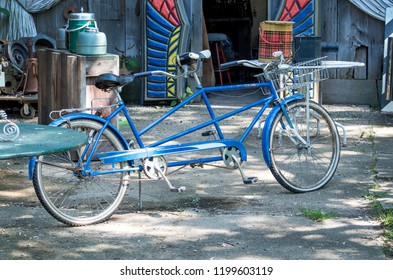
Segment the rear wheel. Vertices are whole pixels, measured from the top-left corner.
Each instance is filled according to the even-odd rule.
[[[69,127],[82,132],[88,135],[88,144],[80,149],[68,152],[58,153],[40,156],[37,159],[36,165],[33,176],[33,182],[35,191],[39,200],[43,206],[54,218],[68,225],[77,226],[92,224],[101,222],[107,220],[116,210],[119,206],[126,192],[128,184],[129,176],[129,172],[113,173],[108,173],[104,175],[94,176],[94,172],[101,172],[125,167],[128,164],[124,162],[114,165],[105,165],[94,155],[101,152],[106,152],[120,150],[124,150],[123,146],[116,135],[108,128],[104,130],[100,139],[97,139],[98,132],[102,128],[102,124],[91,120],[79,119],[65,123],[60,126]],[[97,141],[99,142],[90,165],[86,168],[86,158],[91,152],[92,144]]]
[[[289,125],[285,116],[282,111],[278,113],[273,121],[269,136],[270,152],[270,170],[279,183],[291,192],[298,193],[313,191],[317,190],[325,186],[333,176],[338,166],[340,155],[340,144],[339,135],[335,123],[324,108],[314,102],[310,102],[309,107],[310,112],[309,117],[309,137],[307,137],[307,108],[305,101],[299,101],[288,104],[288,112],[291,120],[296,130],[305,141],[309,138],[309,143],[302,143],[294,134],[289,131]]]

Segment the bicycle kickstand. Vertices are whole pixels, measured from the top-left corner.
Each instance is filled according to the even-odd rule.
[[[257,182],[258,180],[258,178],[256,177],[246,177],[240,164],[238,160],[235,155],[232,155],[232,159],[234,163],[239,170],[241,174],[243,181],[244,184],[253,184]]]
[[[186,191],[186,187],[182,186],[180,187],[174,187],[170,182],[167,177],[161,169],[155,166],[154,167],[155,171],[160,174],[169,188],[171,192],[176,192],[180,193]]]

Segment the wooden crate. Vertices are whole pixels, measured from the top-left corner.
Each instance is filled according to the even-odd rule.
[[[105,73],[110,73],[119,74],[119,59],[118,55],[109,54],[101,56],[84,56],[71,53],[67,51],[51,49],[42,49],[37,51],[39,79],[38,110],[38,122],[41,124],[48,124],[52,121],[49,116],[51,111],[69,108],[87,108],[98,107],[101,105],[110,105],[115,103],[115,95],[95,88],[95,78],[99,75]],[[95,111],[90,110],[86,112],[95,114]],[[107,115],[109,111],[104,111],[103,116]],[[113,123],[117,126],[117,118]]]

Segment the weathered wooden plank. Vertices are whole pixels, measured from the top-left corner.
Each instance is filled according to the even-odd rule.
[[[49,94],[51,94],[52,102],[52,110],[57,110],[62,108],[61,105],[61,97],[63,88],[61,76],[63,75],[63,70],[61,67],[61,54],[57,52],[52,52],[53,61],[53,65],[51,65],[55,71],[56,75],[53,76],[54,82],[54,91]]]
[[[58,81],[57,76],[58,75],[57,70],[57,65],[59,57],[59,54],[56,52],[48,52],[47,55],[48,66],[52,74],[48,76],[47,85],[48,90],[46,94],[46,100],[45,102],[47,106],[48,112],[44,117],[46,121],[45,125],[46,124],[50,123],[49,114],[52,110],[57,109],[56,95],[55,93],[58,88],[57,81]]]
[[[38,110],[39,114],[38,119],[38,123],[42,124],[46,124],[44,118],[43,120],[43,116],[48,115],[48,111],[47,107],[45,103],[48,90],[47,85],[47,64],[45,63],[38,63],[38,78],[39,76],[38,83]],[[43,49],[41,49],[37,51],[37,57],[38,61],[42,61],[41,62],[46,60],[46,51]]]
[[[125,43],[125,25],[123,21],[119,20],[100,20],[99,25],[99,27],[100,31],[105,33],[107,41],[107,52],[110,53],[119,54],[115,48],[115,47],[122,51],[126,50]]]
[[[338,30],[337,28],[338,34],[337,38],[339,45],[337,60],[346,60],[353,61],[354,57],[355,48],[353,46],[353,37],[352,39],[353,34],[351,12],[352,4],[348,1],[338,1]],[[345,69],[343,70],[338,70],[338,78],[349,77],[353,74],[351,74],[352,69]]]
[[[320,1],[320,7],[321,11],[320,15],[321,35],[322,42],[326,44],[332,44],[337,42],[337,1]],[[327,59],[330,60],[337,60],[337,52],[333,51],[325,52],[324,50],[323,55],[328,56]],[[337,70],[329,70],[329,76],[332,78],[336,78]]]
[[[363,36],[361,36],[362,30],[367,30],[368,26],[368,21],[367,17],[359,17],[359,13],[349,2],[342,4],[342,13],[339,17],[339,23],[342,31],[339,38],[342,43],[340,46],[338,59],[343,60],[354,61],[356,55],[357,49],[363,46],[364,51],[362,55],[366,55],[366,60],[367,62],[368,48],[368,44],[364,40]],[[346,79],[352,79],[354,75],[354,68],[348,68],[346,69],[340,69],[338,72],[338,77]],[[347,15],[346,17],[343,15]]]
[[[268,0],[250,0],[250,3],[252,14],[251,39],[251,44],[252,57],[256,59],[258,55],[257,56],[259,41],[259,30],[260,22],[264,21],[264,20],[268,19]],[[274,1],[269,1],[272,2]]]
[[[382,73],[381,69],[383,68],[383,64],[384,42],[384,33],[385,27],[384,22],[376,20],[375,18],[369,17],[369,28],[364,36],[370,35],[369,41],[370,43],[369,50],[368,73],[368,79],[374,79],[378,80],[382,79]]]
[[[94,12],[97,20],[97,24],[101,32],[103,32],[106,34],[107,42],[107,53],[118,53],[114,47],[115,46],[121,50],[125,50],[126,39],[125,38],[125,27],[127,23],[126,18],[126,7],[125,0],[107,1],[94,1],[93,5],[94,7]]]
[[[75,71],[75,66],[77,62],[77,59],[75,55],[66,55],[66,66],[67,71],[65,77],[66,75],[66,89],[65,94],[67,97],[67,104],[66,108],[79,107],[74,100],[76,97],[77,93],[76,89],[77,89],[75,84],[74,77],[75,73],[71,74],[71,73]]]
[[[68,55],[64,52],[61,53],[60,66],[63,70],[60,79],[61,77],[61,82],[62,88],[60,100],[61,106],[63,108],[68,108],[70,107],[69,102],[69,97],[67,96],[68,90],[68,85],[67,64],[68,63],[67,58]]]
[[[48,124],[52,121],[49,117],[51,111],[57,108],[57,99],[56,91],[61,87],[59,83],[58,72],[57,64],[60,58],[60,54],[56,52],[52,52],[42,49],[37,52],[39,62],[40,61],[46,61],[46,63],[38,63],[39,85],[38,83],[39,90],[38,97],[39,95],[38,102],[39,115],[38,122],[41,124]],[[50,71],[51,75],[47,75]]]
[[[97,4],[99,8],[99,19],[102,20],[106,20],[123,21],[125,17],[125,0],[118,0],[106,1],[100,0],[102,1],[95,1]],[[97,11],[97,9],[94,10]]]
[[[351,7],[352,29],[353,33],[352,38],[352,43],[354,50],[352,55],[349,59],[356,61],[365,63],[365,67],[351,69],[351,73],[352,75],[347,78],[363,79],[367,79],[369,64],[368,64],[371,52],[370,44],[370,40],[373,35],[369,34],[368,30],[370,30],[370,23],[369,18],[362,13],[359,9],[352,5]]]
[[[368,69],[370,65],[369,62],[368,57],[369,59],[370,48],[368,48],[364,46],[359,46],[356,50],[354,61],[361,62],[365,63],[365,67],[357,67],[353,69],[353,76],[351,76],[355,79],[367,79],[368,77]]]
[[[77,62],[75,66],[76,68],[74,80],[75,80],[76,90],[74,91],[78,97],[77,101],[78,100],[79,104],[76,104],[75,107],[78,107],[78,105],[84,107],[90,107],[90,101],[92,97],[91,96],[87,96],[86,91],[86,57],[84,56],[79,56],[78,54],[77,58]]]
[[[126,56],[131,57],[137,58],[141,59],[140,54],[142,53],[141,32],[142,21],[141,12],[141,5],[140,0],[136,0],[132,1],[126,1],[126,16],[124,21],[125,33],[125,41],[123,44],[123,50],[126,50]]]
[[[77,62],[77,58],[76,55],[70,54],[65,53],[64,55],[66,60],[66,68],[65,79],[66,83],[65,90],[66,88],[65,93],[64,93],[67,99],[67,103],[62,106],[66,108],[71,108],[76,106],[75,103],[77,103],[73,100],[75,99],[77,95],[77,91],[73,75],[76,73],[70,74],[75,71],[75,66]],[[79,103],[78,106],[79,108]]]
[[[194,0],[184,2],[185,10],[189,18],[190,22],[192,22],[192,27],[190,30],[190,50],[197,53],[203,49],[203,25],[202,20],[203,14],[202,5],[202,1]],[[195,91],[197,86],[196,82],[192,79],[188,80],[188,84],[191,88],[191,89]],[[202,76],[204,68],[203,70],[199,72],[199,76]],[[205,62],[202,66],[205,67]],[[207,32],[206,35],[207,37]]]
[[[55,6],[50,9],[38,14],[33,14],[34,19],[36,24],[37,30],[38,33],[42,33],[55,39],[56,39],[56,35],[57,29],[67,24],[67,20],[64,16],[69,9],[67,8],[72,8],[79,12],[82,6],[87,13],[87,1],[83,0],[67,0],[65,1],[61,1]]]
[[[85,67],[86,71],[86,77],[95,77],[101,74],[106,73],[112,73],[117,74],[119,73],[118,68],[119,70],[119,59],[117,55],[110,54],[106,54],[108,55],[104,55],[95,57],[94,56],[90,57],[86,57],[86,63]]]
[[[192,22],[192,27],[190,30],[190,50],[194,52],[199,52],[202,48],[202,11],[203,13],[202,6],[202,1],[196,0],[192,0],[188,1],[184,1],[184,4],[186,12],[189,18],[190,22]]]

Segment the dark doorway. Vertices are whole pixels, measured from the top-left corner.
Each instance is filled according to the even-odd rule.
[[[251,32],[253,18],[251,12],[250,0],[205,0],[203,3],[203,10],[208,34],[222,34],[226,35],[228,39],[223,42],[223,47],[225,55],[227,61],[242,59],[252,59]],[[244,69],[234,68],[230,70],[230,74],[234,83],[238,81],[244,81],[245,77],[245,73]]]
[[[249,0],[205,0],[203,3],[203,9],[208,33],[222,33],[228,36],[233,44],[234,53],[235,59],[247,59],[251,58],[251,47],[250,42],[251,36],[252,18],[250,2]]]

